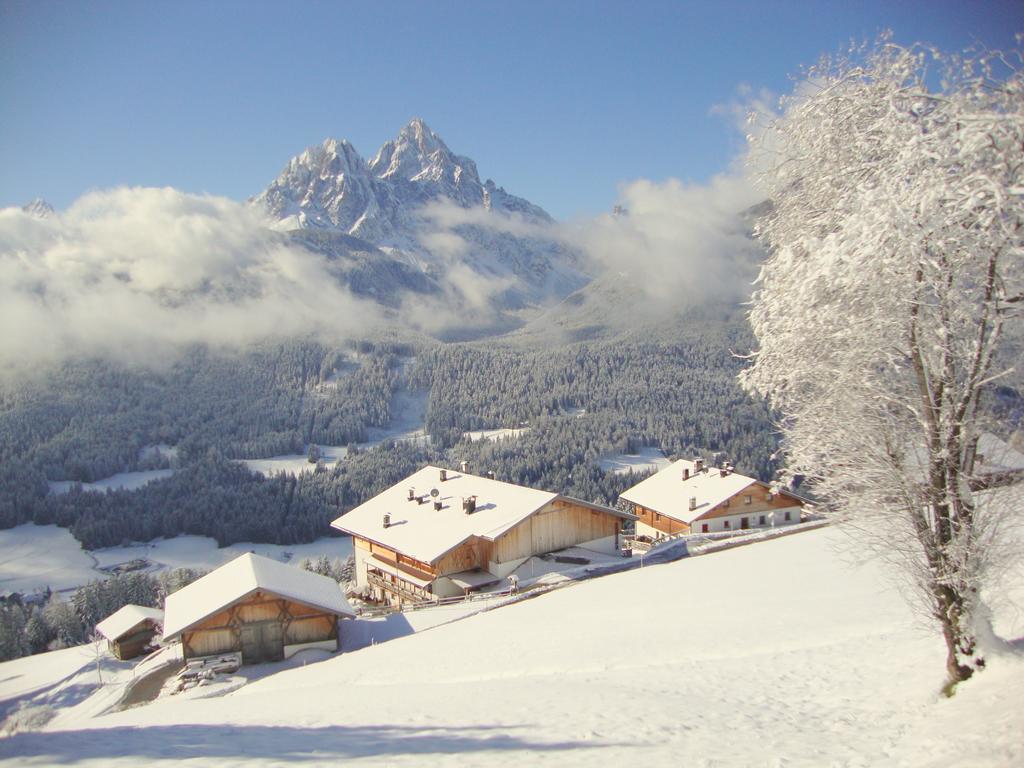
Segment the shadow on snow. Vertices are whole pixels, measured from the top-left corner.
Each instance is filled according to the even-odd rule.
[[[190,759],[251,758],[255,761],[285,760],[294,762],[351,759],[365,756],[450,754],[518,750],[548,752],[615,746],[606,742],[539,742],[509,733],[529,726],[412,727],[408,726],[333,726],[308,728],[281,726],[219,724],[215,725],[183,724],[177,725],[21,733],[0,741],[0,757],[34,757],[50,764],[74,764],[85,760],[122,757]]]

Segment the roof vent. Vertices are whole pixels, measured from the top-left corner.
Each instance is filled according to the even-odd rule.
[[[476,509],[476,504],[477,498],[476,495],[463,498],[462,503],[463,509],[465,514],[472,514]]]
[[[464,474],[468,474],[469,470],[469,461],[461,461],[460,466],[461,472]]]
[[[697,498],[695,497],[690,497],[689,500],[689,511],[690,509],[692,511],[696,509],[697,505]]]
[[[440,480],[441,482],[445,482],[448,478],[447,477],[447,470],[441,467],[440,472]]]
[[[383,527],[386,529],[390,527],[391,523],[391,518],[390,514],[386,513],[383,516]]]
[[[494,480],[496,476],[494,471],[488,471],[486,475],[488,479],[493,480]]]

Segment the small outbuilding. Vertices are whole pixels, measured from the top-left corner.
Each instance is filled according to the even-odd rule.
[[[355,616],[340,587],[333,579],[247,552],[166,598],[164,640],[180,638],[185,659],[232,652],[241,653],[243,663],[248,664],[285,659],[306,648],[319,648],[335,652],[340,646],[339,619]]]
[[[164,614],[162,609],[129,604],[123,607],[96,625],[97,632],[107,640],[110,651],[117,659],[126,660],[140,656],[154,643],[154,639],[160,632]]]

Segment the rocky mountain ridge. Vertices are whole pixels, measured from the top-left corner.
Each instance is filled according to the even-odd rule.
[[[456,293],[466,294],[468,282],[478,288],[486,282],[485,295],[461,296],[471,302],[492,301],[502,309],[515,309],[560,299],[587,282],[581,255],[558,240],[553,220],[541,207],[509,193],[489,179],[481,182],[475,161],[450,151],[446,143],[418,117],[403,128],[395,138],[384,143],[372,160],[366,161],[346,139],[329,139],[294,156],[275,180],[249,203],[263,210],[276,230],[286,230],[329,229],[363,240],[421,270],[434,282],[451,285],[457,275]],[[465,280],[465,266],[471,271],[471,280]]]

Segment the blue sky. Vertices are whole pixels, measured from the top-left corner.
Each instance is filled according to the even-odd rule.
[[[167,186],[243,199],[262,189],[295,153],[328,137],[347,138],[368,158],[413,116],[422,116],[454,151],[476,159],[481,175],[565,218],[607,210],[615,202],[619,185],[637,178],[704,181],[727,168],[742,147],[742,137],[714,106],[734,102],[742,85],[784,93],[801,67],[849,42],[891,26],[898,42],[927,41],[949,50],[979,41],[991,47],[1013,47],[1015,31],[1024,31],[1024,5],[1013,2],[785,2],[318,2],[18,2],[0,1],[0,208],[42,196],[61,209],[89,189],[120,185]]]

